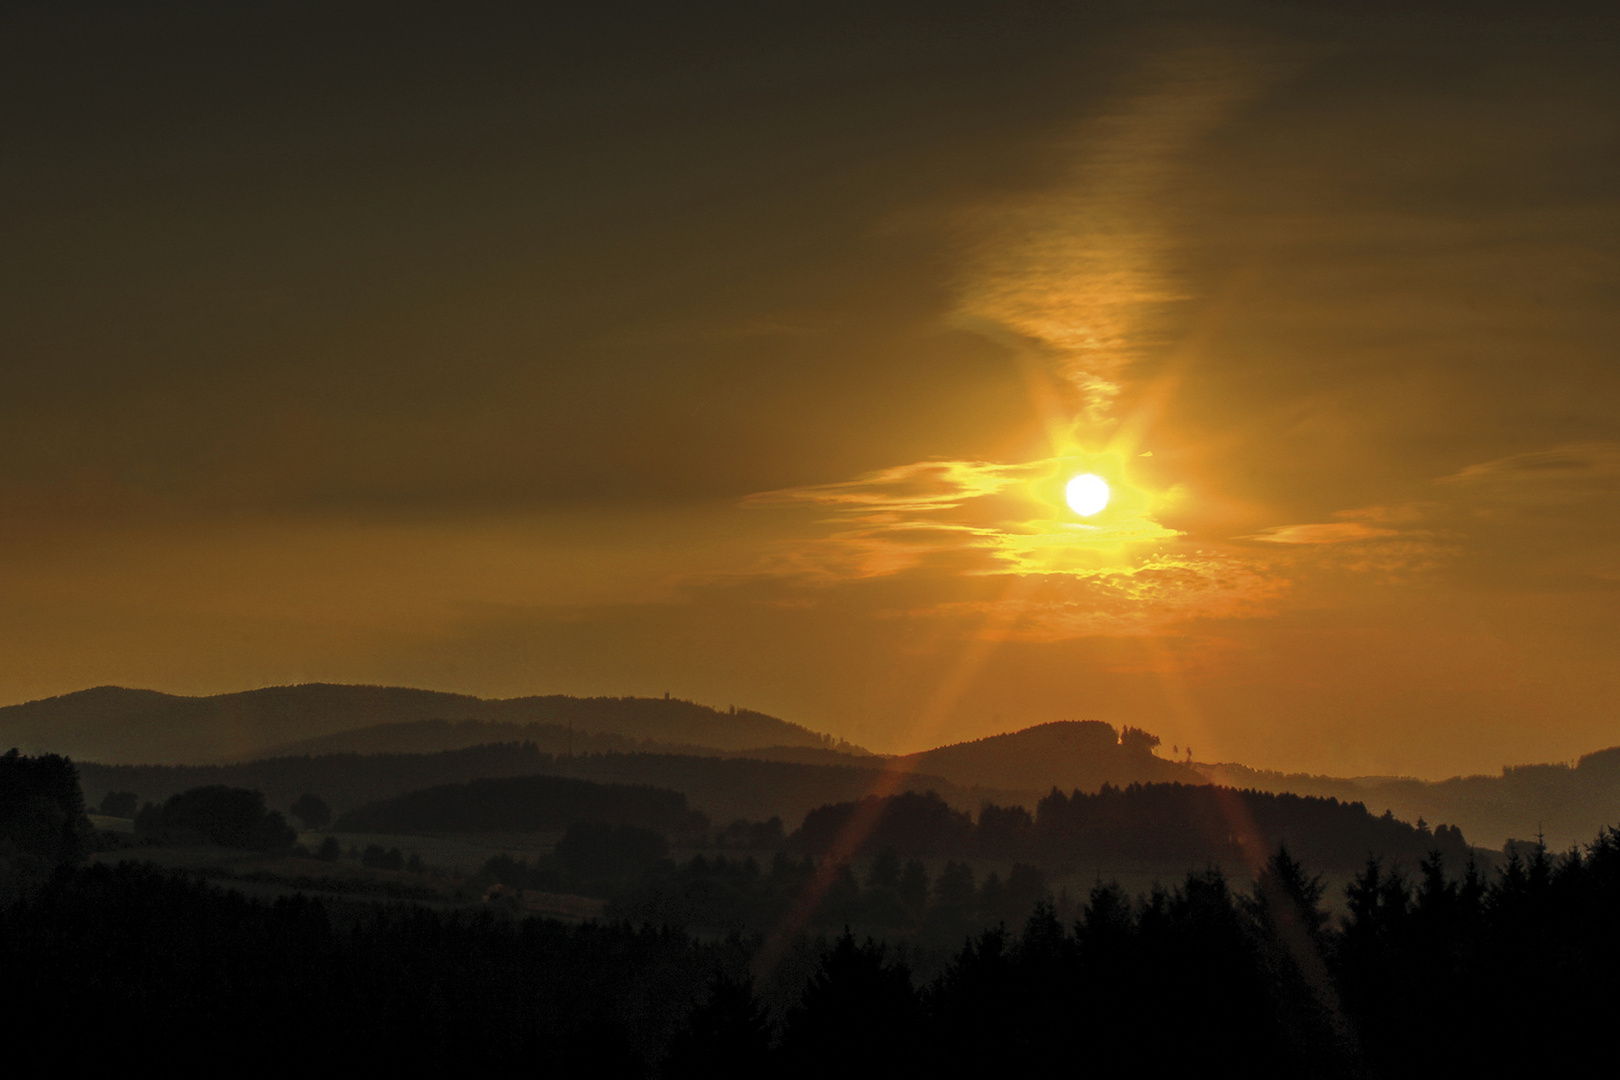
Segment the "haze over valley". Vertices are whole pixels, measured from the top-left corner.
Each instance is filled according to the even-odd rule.
[[[1575,762],[1506,766],[1499,774],[1426,781],[1414,778],[1290,775],[1174,757],[1148,732],[1090,721],[1056,722],[904,756],[880,756],[824,733],[733,705],[718,709],[676,699],[538,697],[495,701],[405,688],[314,684],[194,698],[107,687],[0,709],[0,741],[29,753],[63,753],[77,760],[92,804],[109,791],[134,789],[155,802],[207,782],[262,789],[279,809],[307,790],[318,790],[339,812],[435,782],[549,773],[651,784],[679,790],[717,821],[778,816],[792,828],[812,808],[882,789],[936,791],[953,807],[975,813],[986,799],[1033,808],[1051,790],[1096,792],[1103,784],[1212,783],[1231,788],[1336,798],[1408,821],[1457,825],[1475,844],[1498,850],[1508,840],[1541,837],[1556,851],[1583,842],[1620,813],[1620,748],[1595,751]]]

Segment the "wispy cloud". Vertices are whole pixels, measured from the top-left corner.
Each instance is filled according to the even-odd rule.
[[[1548,499],[1560,499],[1614,489],[1620,482],[1620,442],[1591,441],[1565,444],[1542,450],[1521,453],[1469,466],[1451,475],[1440,478],[1437,482],[1454,490],[1471,490]]]
[[[955,561],[983,546],[979,541],[989,530],[938,522],[898,521],[837,530],[825,536],[784,542],[765,552],[753,567],[752,574],[796,579],[823,584],[892,576],[930,564],[935,566]]]
[[[1164,309],[1188,297],[1175,272],[1175,224],[1164,218],[1165,194],[1182,182],[1194,150],[1267,76],[1245,56],[1241,62],[1220,44],[1165,44],[1158,62],[1143,71],[1138,91],[1078,126],[1068,144],[1054,148],[1068,163],[1059,182],[1034,195],[978,207],[962,217],[973,244],[957,280],[956,321],[1003,344],[1057,379],[1031,378],[1051,436],[1051,457],[1020,463],[942,460],[900,465],[843,481],[761,493],[746,500],[756,506],[807,506],[826,510],[821,534],[782,544],[761,562],[760,572],[822,583],[931,572],[942,601],[892,614],[980,622],[994,635],[1043,640],[1102,634],[1141,634],[1187,619],[1259,616],[1288,585],[1252,553],[1192,549],[1184,536],[1158,519],[1177,493],[1138,490],[1127,479],[1138,450],[1120,412],[1136,363],[1169,347]],[[1115,496],[1105,513],[1081,520],[1063,505],[1062,484],[1080,472],[1108,472]],[[968,583],[990,577],[1018,584],[990,602]]]
[[[1112,422],[1132,364],[1168,344],[1159,323],[1165,306],[1187,299],[1186,287],[1169,268],[1174,264],[1175,232],[1163,209],[1175,201],[1166,197],[1181,181],[1192,150],[1256,89],[1261,72],[1248,56],[1242,62],[1222,46],[1205,43],[1169,47],[1142,72],[1142,91],[1121,99],[1110,113],[1090,119],[1074,132],[1066,181],[1026,200],[981,208],[972,223],[985,239],[963,270],[960,288],[960,316],[1001,328],[1001,338],[1022,341],[1077,392],[1083,424]]]
[[[1400,530],[1372,525],[1357,520],[1270,527],[1245,538],[1270,543],[1293,545],[1312,545],[1358,543],[1401,536]]]
[[[1097,552],[1179,536],[1139,508],[1123,507],[1086,522],[1061,514],[1051,499],[1061,487],[1051,480],[1075,469],[1071,462],[1052,459],[1009,465],[972,461],[927,461],[876,471],[848,481],[764,492],[745,500],[754,505],[812,505],[832,513],[821,524],[834,526],[826,535],[792,544],[769,561],[777,570],[823,578],[876,576],[912,568],[930,558],[954,557],[959,571],[969,574],[1070,574],[1084,577],[1096,570]]]
[[[811,503],[844,510],[855,509],[889,511],[899,513],[925,513],[956,508],[969,500],[1000,493],[1017,482],[1030,480],[1046,466],[1045,461],[1016,466],[976,461],[925,461],[867,473],[849,481],[784,489],[754,494],[744,501],[755,504]]]
[[[1049,475],[1063,471],[1064,461],[1045,461],[1009,466],[978,462],[925,462],[872,473],[850,481],[764,493],[749,500],[758,505],[811,505],[831,512],[819,524],[830,529],[821,535],[784,542],[764,556],[752,572],[821,585],[921,573],[943,600],[887,612],[890,617],[942,619],[962,623],[968,636],[1000,640],[1055,641],[1089,636],[1140,635],[1193,619],[1260,617],[1271,613],[1270,602],[1288,588],[1288,582],[1251,555],[1191,548],[1177,532],[1129,508],[1093,524],[1060,515],[1045,497]],[[999,600],[960,597],[983,591],[969,583],[998,577],[1010,583]]]
[[[1255,541],[1293,549],[1298,558],[1308,558],[1314,566],[1398,578],[1433,569],[1458,550],[1456,543],[1432,520],[1445,511],[1441,504],[1405,504],[1392,506],[1370,506],[1335,512],[1333,521],[1274,526],[1237,539]]]

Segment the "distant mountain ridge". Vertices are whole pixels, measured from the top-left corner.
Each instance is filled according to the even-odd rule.
[[[1403,820],[1445,821],[1461,827],[1473,842],[1497,849],[1507,838],[1530,839],[1542,833],[1554,851],[1587,841],[1601,829],[1620,825],[1620,747],[1586,754],[1578,763],[1510,766],[1497,775],[1458,777],[1436,782],[1402,777],[1339,777],[1269,772],[1231,763],[1218,765],[1171,761],[1154,754],[1157,738],[1144,732],[1093,721],[1057,722],[894,758],[881,758],[807,728],[747,709],[723,710],[672,698],[538,696],[500,700],[400,687],[303,684],[197,698],[108,686],[0,708],[0,752],[15,746],[25,754],[62,753],[81,764],[199,766],[293,756],[394,755],[401,758],[493,744],[530,743],[539,752],[559,757],[575,754],[641,762],[634,780],[664,784],[666,767],[650,764],[663,757],[719,757],[854,769],[864,778],[888,768],[914,779],[929,775],[955,788],[946,798],[971,804],[975,788],[1031,807],[1051,790],[1095,792],[1104,783],[1202,783],[1364,802],[1376,814],[1388,809]],[[756,774],[735,765],[703,776],[712,811],[752,813],[772,802],[757,790],[723,796],[713,784]],[[862,794],[834,784],[824,796],[835,801]],[[683,765],[668,775],[695,776],[696,766]],[[802,813],[803,799],[795,795],[791,806]]]
[[[1235,764],[1198,764],[1196,769],[1212,783],[1272,792],[1290,792],[1364,802],[1374,813],[1387,809],[1403,820],[1447,821],[1462,827],[1474,843],[1497,849],[1510,839],[1528,840],[1542,834],[1549,849],[1559,852],[1587,842],[1604,828],[1620,827],[1620,746],[1585,754],[1574,765],[1559,763],[1506,766],[1499,775],[1460,776],[1436,782],[1406,777],[1339,777],[1258,770]]]
[[[802,726],[747,709],[724,711],[677,698],[579,698],[557,695],[488,700],[466,695],[409,688],[311,683],[200,697],[108,686],[0,708],[0,743],[30,753],[51,752],[111,764],[206,764],[266,756],[289,745],[363,728],[427,721],[472,721],[503,725],[572,725],[581,732],[732,751],[763,747],[795,747],[811,750],[838,749],[839,742]]]

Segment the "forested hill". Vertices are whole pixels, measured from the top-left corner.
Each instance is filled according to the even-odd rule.
[[[1231,764],[1197,766],[1211,782],[1270,791],[1285,791],[1365,802],[1375,813],[1389,808],[1398,819],[1451,822],[1463,828],[1475,843],[1496,849],[1509,839],[1529,840],[1541,834],[1552,851],[1567,850],[1620,820],[1620,746],[1583,755],[1577,762],[1508,766],[1498,775],[1476,775],[1431,782],[1407,777],[1339,777],[1268,772]]]
[[[60,753],[82,761],[124,764],[145,763],[202,764],[267,756],[288,744],[367,727],[432,720],[486,722],[501,725],[549,724],[594,733],[735,751],[758,747],[834,748],[834,740],[796,724],[745,709],[722,710],[673,698],[576,698],[558,695],[497,700],[399,687],[306,684],[203,697],[188,697],[116,687],[102,687],[0,709],[0,747],[16,746],[26,753]]]
[[[565,723],[530,722],[526,723],[482,720],[424,720],[369,726],[274,747],[263,757],[314,756],[343,753],[431,753],[491,744],[532,743],[543,751],[559,755],[597,753],[646,753],[741,756],[817,764],[876,764],[875,755],[846,743],[811,745],[753,745],[740,749],[723,749],[710,745],[591,730]]]
[[[114,790],[134,793],[141,802],[157,802],[192,788],[217,784],[263,791],[271,808],[284,811],[305,791],[321,796],[335,813],[423,788],[484,778],[542,775],[570,776],[600,782],[652,785],[685,793],[692,806],[719,823],[780,817],[789,829],[816,806],[859,798],[876,788],[882,771],[874,766],[835,766],[712,756],[608,753],[566,757],[547,753],[530,744],[479,746],[431,754],[344,754],[286,757],[224,765],[188,766],[78,764],[87,799],[93,806]],[[983,799],[1006,802],[1014,798],[1005,792],[959,787],[940,777],[911,772],[899,782],[903,790],[936,790],[958,808],[976,809]]]
[[[824,806],[812,811],[789,840],[798,851],[818,857],[850,833],[851,823],[862,822],[859,853],[870,855],[889,847],[903,857],[965,857],[1031,861],[1048,868],[1097,866],[1109,870],[1221,867],[1234,872],[1252,871],[1281,845],[1316,868],[1353,873],[1372,856],[1411,870],[1436,851],[1453,866],[1463,866],[1471,852],[1462,832],[1446,824],[1431,829],[1369,813],[1361,802],[1177,784],[1132,785],[1122,788],[1105,785],[1098,793],[1053,791],[1040,800],[1033,815],[1022,807],[983,806],[975,820],[932,795],[911,793]]]
[[[898,759],[895,764],[942,776],[958,784],[1042,793],[1052,789],[1096,791],[1105,783],[1115,784],[1176,782],[1196,784],[1206,781],[1191,765],[1167,760],[1153,754],[1160,739],[1133,727],[1118,731],[1104,722],[1087,721],[1047,723],[1016,732],[946,746]]]

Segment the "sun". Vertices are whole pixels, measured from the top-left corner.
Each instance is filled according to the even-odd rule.
[[[1083,517],[1091,517],[1107,507],[1110,495],[1109,485],[1100,477],[1094,474],[1088,473],[1076,476],[1068,482],[1065,492],[1067,503],[1074,512]]]

